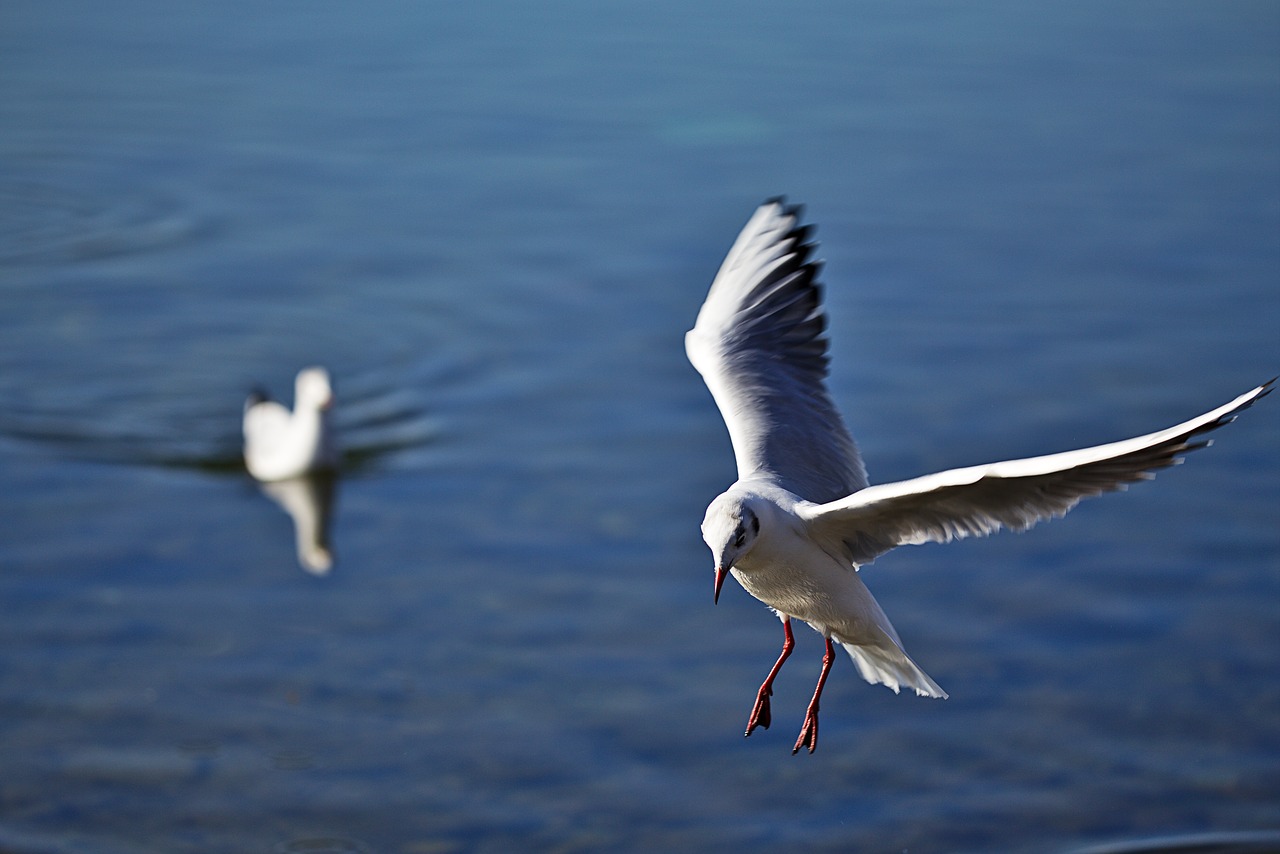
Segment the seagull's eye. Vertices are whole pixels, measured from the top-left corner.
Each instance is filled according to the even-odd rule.
[[[740,526],[739,525],[734,542],[734,548],[741,548],[745,545],[747,537],[746,532],[744,527]]]

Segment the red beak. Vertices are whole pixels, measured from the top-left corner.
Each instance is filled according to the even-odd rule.
[[[728,574],[728,570],[722,567],[717,567],[715,571],[715,576],[714,597],[713,602],[718,604],[718,598],[725,580]]]

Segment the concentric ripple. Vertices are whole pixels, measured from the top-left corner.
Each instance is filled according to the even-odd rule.
[[[68,263],[149,251],[195,240],[210,229],[213,224],[177,198],[158,192],[130,188],[117,193],[90,178],[83,180],[68,175],[55,182],[45,177],[18,177],[0,174],[0,265],[35,263]]]

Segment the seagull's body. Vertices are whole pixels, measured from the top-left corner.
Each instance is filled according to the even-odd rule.
[[[807,517],[817,506],[763,479],[741,480],[709,506],[708,517],[735,520],[742,509],[759,521],[761,534],[755,538],[753,547],[730,564],[732,575],[746,591],[782,615],[801,619],[826,638],[832,638],[846,649],[867,682],[884,684],[896,692],[904,685],[925,696],[946,697],[946,693],[906,655],[894,627],[836,542],[823,542]]]
[[[243,419],[245,468],[259,481],[279,481],[297,477],[313,472],[333,469],[337,461],[336,446],[327,414],[334,400],[328,373],[321,367],[309,367],[299,372],[296,379],[293,412],[257,391],[246,400]]]
[[[1181,454],[1209,443],[1192,440],[1231,421],[1237,413],[1271,390],[1269,382],[1208,413],[1157,433],[1077,451],[946,471],[906,481],[870,487],[860,455],[825,386],[828,362],[825,321],[809,229],[798,225],[800,210],[776,198],[759,207],[731,248],[686,339],[686,353],[704,379],[723,416],[733,444],[740,479],[709,505],[701,531],[716,560],[716,598],[727,572],[782,619],[785,639],[782,653],[760,689],[745,733],[770,724],[771,683],[794,645],[790,619],[802,619],[827,639],[823,668],[794,751],[816,748],[819,698],[839,642],[868,682],[913,689],[922,696],[947,697],[945,692],[905,654],[895,629],[855,570],[896,546],[990,534],[1003,527],[1021,531],[1043,519],[1064,514],[1082,498],[1116,490],[1177,462]]]

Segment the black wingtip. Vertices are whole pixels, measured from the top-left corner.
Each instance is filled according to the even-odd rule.
[[[803,218],[804,205],[799,203],[789,203],[785,195],[777,195],[768,198],[762,203],[762,207],[773,205],[778,206],[781,210],[783,215],[793,217],[798,221]]]
[[[261,387],[253,387],[250,391],[245,402],[245,408],[246,410],[260,403],[270,400],[269,394]]]
[[[1258,387],[1258,393],[1230,415],[1232,420],[1240,412],[1250,407],[1258,401],[1267,396],[1274,390],[1274,385],[1280,377],[1274,377]],[[1221,423],[1229,423],[1227,420]]]

